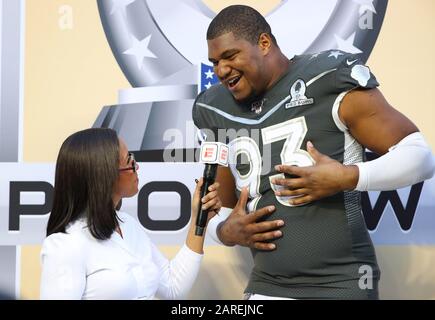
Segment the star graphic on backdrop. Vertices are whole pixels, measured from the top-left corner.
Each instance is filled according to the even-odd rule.
[[[123,54],[131,55],[135,56],[137,62],[138,68],[139,69],[141,69],[143,64],[143,60],[145,57],[150,58],[157,58],[153,52],[148,48],[150,40],[151,40],[151,33],[150,35],[143,39],[144,40],[139,41],[133,36],[132,35],[133,43],[133,44],[131,48],[123,52]]]
[[[209,89],[212,85],[210,82],[210,80],[208,83],[203,86],[207,89]]]
[[[337,43],[338,49],[343,51],[355,54],[362,53],[362,51],[358,48],[353,45],[356,33],[355,32],[351,35],[345,40],[336,35],[334,35],[335,38]]]
[[[343,55],[345,54],[339,51],[331,51],[328,57],[335,57],[337,60],[338,56]]]
[[[210,68],[208,71],[204,73],[206,75],[206,79],[213,79],[214,72],[210,71],[212,70]]]
[[[311,60],[318,57],[320,54],[321,53],[318,53],[314,54],[311,56],[309,60]]]
[[[373,0],[354,0],[352,1],[360,5],[360,14],[366,12],[366,11],[370,11],[376,14],[377,13],[375,8],[373,4]]]
[[[112,0],[112,7],[110,13],[110,15],[112,15],[116,12],[121,12],[121,13],[125,18],[126,16],[126,7],[132,3],[136,1],[137,0]]]

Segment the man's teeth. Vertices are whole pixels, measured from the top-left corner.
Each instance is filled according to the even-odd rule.
[[[235,77],[237,78],[234,78],[228,81],[229,85],[232,86],[239,80],[239,77]]]

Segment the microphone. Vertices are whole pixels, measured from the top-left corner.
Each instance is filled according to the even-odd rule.
[[[215,181],[216,174],[218,165],[227,166],[228,164],[228,155],[229,151],[228,146],[222,143],[218,142],[202,142],[201,146],[200,155],[200,162],[205,164],[203,175],[203,183],[200,194],[200,199],[207,195],[209,191],[208,189]],[[201,202],[198,208],[196,223],[195,235],[202,236],[207,222],[208,216],[208,210],[202,210]]]

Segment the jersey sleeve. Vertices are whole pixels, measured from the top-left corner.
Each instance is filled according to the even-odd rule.
[[[207,128],[209,128],[209,124],[208,124],[204,115],[201,111],[201,109],[197,104],[203,102],[204,98],[205,91],[202,91],[196,98],[193,105],[192,112],[192,118],[196,127],[200,129]]]
[[[335,85],[339,92],[351,90],[357,88],[371,89],[380,86],[375,76],[373,75],[368,66],[365,65],[360,59],[358,55],[352,54],[346,54],[341,60],[341,62],[338,66],[336,73],[336,81]]]
[[[214,142],[218,137],[218,127],[216,119],[209,113],[206,112],[204,108],[202,108],[197,104],[205,104],[206,100],[206,91],[204,91],[199,94],[195,100],[192,110],[192,118],[196,127],[198,128],[197,135],[197,139],[200,144],[203,142],[207,141]]]

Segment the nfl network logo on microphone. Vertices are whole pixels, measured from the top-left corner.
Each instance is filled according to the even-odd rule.
[[[228,166],[228,155],[229,151],[228,146],[222,143],[218,142],[204,142],[201,144],[200,161],[201,163],[218,164],[224,166]]]

